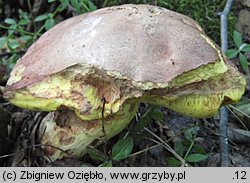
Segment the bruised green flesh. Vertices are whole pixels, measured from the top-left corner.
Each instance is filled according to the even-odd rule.
[[[81,119],[86,120],[99,119],[102,114],[102,108],[103,102],[101,97],[97,93],[98,88],[91,85],[82,85],[83,81],[75,80],[75,76],[81,73],[82,77],[86,77],[90,72],[95,78],[95,71],[90,69],[89,66],[79,65],[75,65],[75,66],[68,68],[63,72],[51,76],[38,83],[16,91],[14,93],[9,99],[14,105],[32,110],[55,111],[61,106],[66,106],[71,109],[75,110],[76,113]],[[154,85],[160,88],[166,88],[180,86],[187,84],[187,83],[199,81],[204,79],[208,79],[213,76],[223,73],[227,70],[227,67],[221,59],[213,64],[206,65],[181,75],[168,84],[169,83],[158,83],[152,84],[151,82],[144,83],[144,89],[146,90],[150,89]],[[104,116],[107,116],[118,111],[124,100],[135,97],[131,93],[127,93],[123,98],[119,98],[119,96],[111,102],[106,103],[106,107],[104,112]],[[86,105],[85,113],[81,112]],[[116,77],[109,74],[109,77]],[[122,82],[127,80],[123,78]],[[142,83],[138,83],[138,85],[142,85]]]
[[[66,121],[63,127],[58,126],[55,121],[54,113],[49,113],[43,120],[40,126],[40,134],[42,137],[41,143],[45,145],[50,145],[44,147],[46,152],[49,159],[53,161],[65,157],[81,157],[86,151],[87,146],[94,142],[99,141],[99,143],[103,142],[104,138],[108,139],[112,137],[120,132],[127,126],[134,116],[138,108],[138,104],[131,101],[122,106],[120,111],[115,114],[108,117],[104,119],[106,136],[105,137],[102,128],[102,120],[84,121],[80,120],[73,112],[67,115]],[[59,113],[59,115],[65,115],[65,113]],[[53,148],[52,146],[59,148],[60,149]],[[64,153],[64,151],[68,153]]]

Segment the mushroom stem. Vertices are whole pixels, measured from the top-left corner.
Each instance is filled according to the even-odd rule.
[[[104,119],[105,124],[105,128],[106,136],[103,135],[102,123],[102,119],[93,120],[89,121],[84,121],[77,117],[74,112],[69,110],[63,111],[51,112],[45,117],[41,123],[39,131],[39,135],[41,138],[41,144],[45,145],[44,148],[46,154],[45,158],[48,157],[48,159],[54,161],[61,158],[66,157],[80,157],[86,153],[86,149],[88,145],[98,145],[109,139],[123,130],[130,122],[134,116],[138,108],[138,104],[130,101],[129,103],[124,104],[118,112]],[[64,126],[59,126],[58,124],[65,120]]]

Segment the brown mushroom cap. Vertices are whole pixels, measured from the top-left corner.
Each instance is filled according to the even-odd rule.
[[[91,13],[74,17],[60,23],[40,37],[38,41],[30,47],[26,54],[17,62],[12,75],[19,75],[19,77],[8,82],[7,90],[17,90],[31,85],[55,73],[57,73],[71,66],[78,64],[89,65],[102,70],[112,76],[126,78],[132,81],[133,85],[146,89],[156,88],[162,85],[165,86],[178,76],[207,64],[214,64],[222,59],[218,49],[206,36],[198,24],[190,18],[175,12],[158,7],[147,5],[123,5],[121,6],[101,9]],[[195,80],[201,80],[209,76],[203,75],[195,77]],[[223,66],[217,74],[227,71]],[[152,86],[145,87],[145,83],[151,83]]]
[[[123,103],[128,99],[134,99],[134,102],[146,102],[166,106],[184,114],[196,117],[204,117],[213,115],[227,98],[232,102],[238,101],[242,95],[246,84],[244,79],[238,71],[231,72],[232,69],[215,43],[208,38],[198,24],[190,18],[175,12],[159,7],[148,5],[123,5],[98,10],[94,12],[74,17],[60,23],[40,37],[17,63],[12,72],[4,93],[5,97],[10,98],[11,102],[20,107],[50,111],[55,111],[62,105],[74,110],[76,114],[84,120],[100,119],[103,105],[102,99],[106,98],[105,116],[118,112]],[[205,87],[192,94],[180,89],[199,86],[210,84],[208,91]],[[202,113],[202,107],[209,100],[211,104],[212,98],[217,99],[213,109],[208,108]],[[219,88],[212,87],[213,83],[218,81],[227,86],[225,91]],[[172,94],[175,98],[163,96],[171,91],[179,91]],[[181,103],[189,103],[192,101],[192,108]],[[189,112],[185,113],[185,108],[190,108]],[[149,95],[152,93],[161,93],[158,95]],[[223,82],[224,76],[228,82]],[[182,93],[181,97],[178,93]]]

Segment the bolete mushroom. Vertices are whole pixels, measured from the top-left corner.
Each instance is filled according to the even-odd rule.
[[[69,152],[67,155],[56,149],[46,148],[53,160],[67,156],[79,156],[83,154],[86,146],[102,136],[101,129],[101,122],[103,117],[106,124],[107,134],[109,138],[121,131],[128,123],[134,114],[139,103],[144,102],[164,106],[186,115],[199,118],[213,116],[222,105],[238,101],[244,93],[246,82],[242,75],[227,60],[217,45],[210,39],[206,35],[200,26],[192,19],[183,15],[163,8],[149,5],[134,5],[130,4],[100,9],[96,11],[71,18],[60,23],[45,33],[33,44],[22,58],[16,63],[6,87],[4,95],[15,105],[32,110],[55,111],[47,116],[42,122],[41,130],[46,129],[43,136],[42,143],[56,146]],[[56,124],[57,119],[64,121],[64,127]],[[62,113],[61,108],[69,110]]]

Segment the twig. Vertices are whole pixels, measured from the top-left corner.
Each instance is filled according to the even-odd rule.
[[[221,167],[227,167],[230,165],[229,160],[229,150],[227,133],[228,123],[228,119],[229,113],[226,107],[221,107],[220,112],[220,120],[219,131],[220,135],[219,139],[220,147],[220,158],[221,164],[220,162]],[[228,13],[229,13],[233,3],[233,0],[227,0],[226,4],[223,11],[220,13],[221,29],[221,48],[224,53],[227,50],[228,46],[228,24],[227,19]]]
[[[158,144],[151,146],[145,149],[143,149],[139,151],[129,155],[129,157],[135,156],[148,151],[157,147],[161,146],[163,144]]]
[[[241,114],[249,119],[250,119],[250,115],[249,115],[242,111],[232,105],[229,105],[229,107],[233,109],[234,110],[235,110]]]
[[[224,53],[228,48],[228,26],[227,17],[229,13],[233,3],[233,0],[227,0],[226,4],[223,11],[220,13],[221,29],[221,48]]]
[[[19,151],[16,152],[4,155],[2,155],[1,154],[0,159],[8,157],[13,156],[21,151],[21,152],[24,151],[25,151],[30,148],[39,147],[51,147],[61,151],[62,152],[66,154],[68,154],[68,152],[61,149],[57,147],[52,145],[42,144],[33,144],[35,145],[28,146],[22,149],[18,152]]]
[[[245,130],[249,131],[248,127],[244,124],[244,123],[235,113],[235,112],[230,109],[230,106],[227,106],[227,108],[230,112],[230,114],[231,112],[234,116],[239,122]],[[232,107],[233,110],[235,107]],[[240,110],[238,109],[236,108],[236,110]]]
[[[163,147],[165,148],[177,158],[182,164],[182,166],[188,166],[188,165],[185,160],[186,159],[184,159],[175,152],[175,150],[170,147],[167,143],[154,133],[147,128],[145,126],[144,129],[146,131],[156,138],[158,141],[157,141],[153,139],[151,139],[151,140],[160,145],[164,144],[162,145],[164,145]]]
[[[228,138],[227,134],[228,124],[228,117],[229,113],[226,107],[221,107],[220,112],[220,119],[219,132],[220,136],[219,137],[220,155],[220,163],[221,167],[228,167],[230,163],[229,162],[229,153]]]
[[[105,106],[106,100],[103,96],[102,102],[103,100],[102,113],[102,131],[104,135],[105,136],[106,136],[105,125],[104,118]]]

